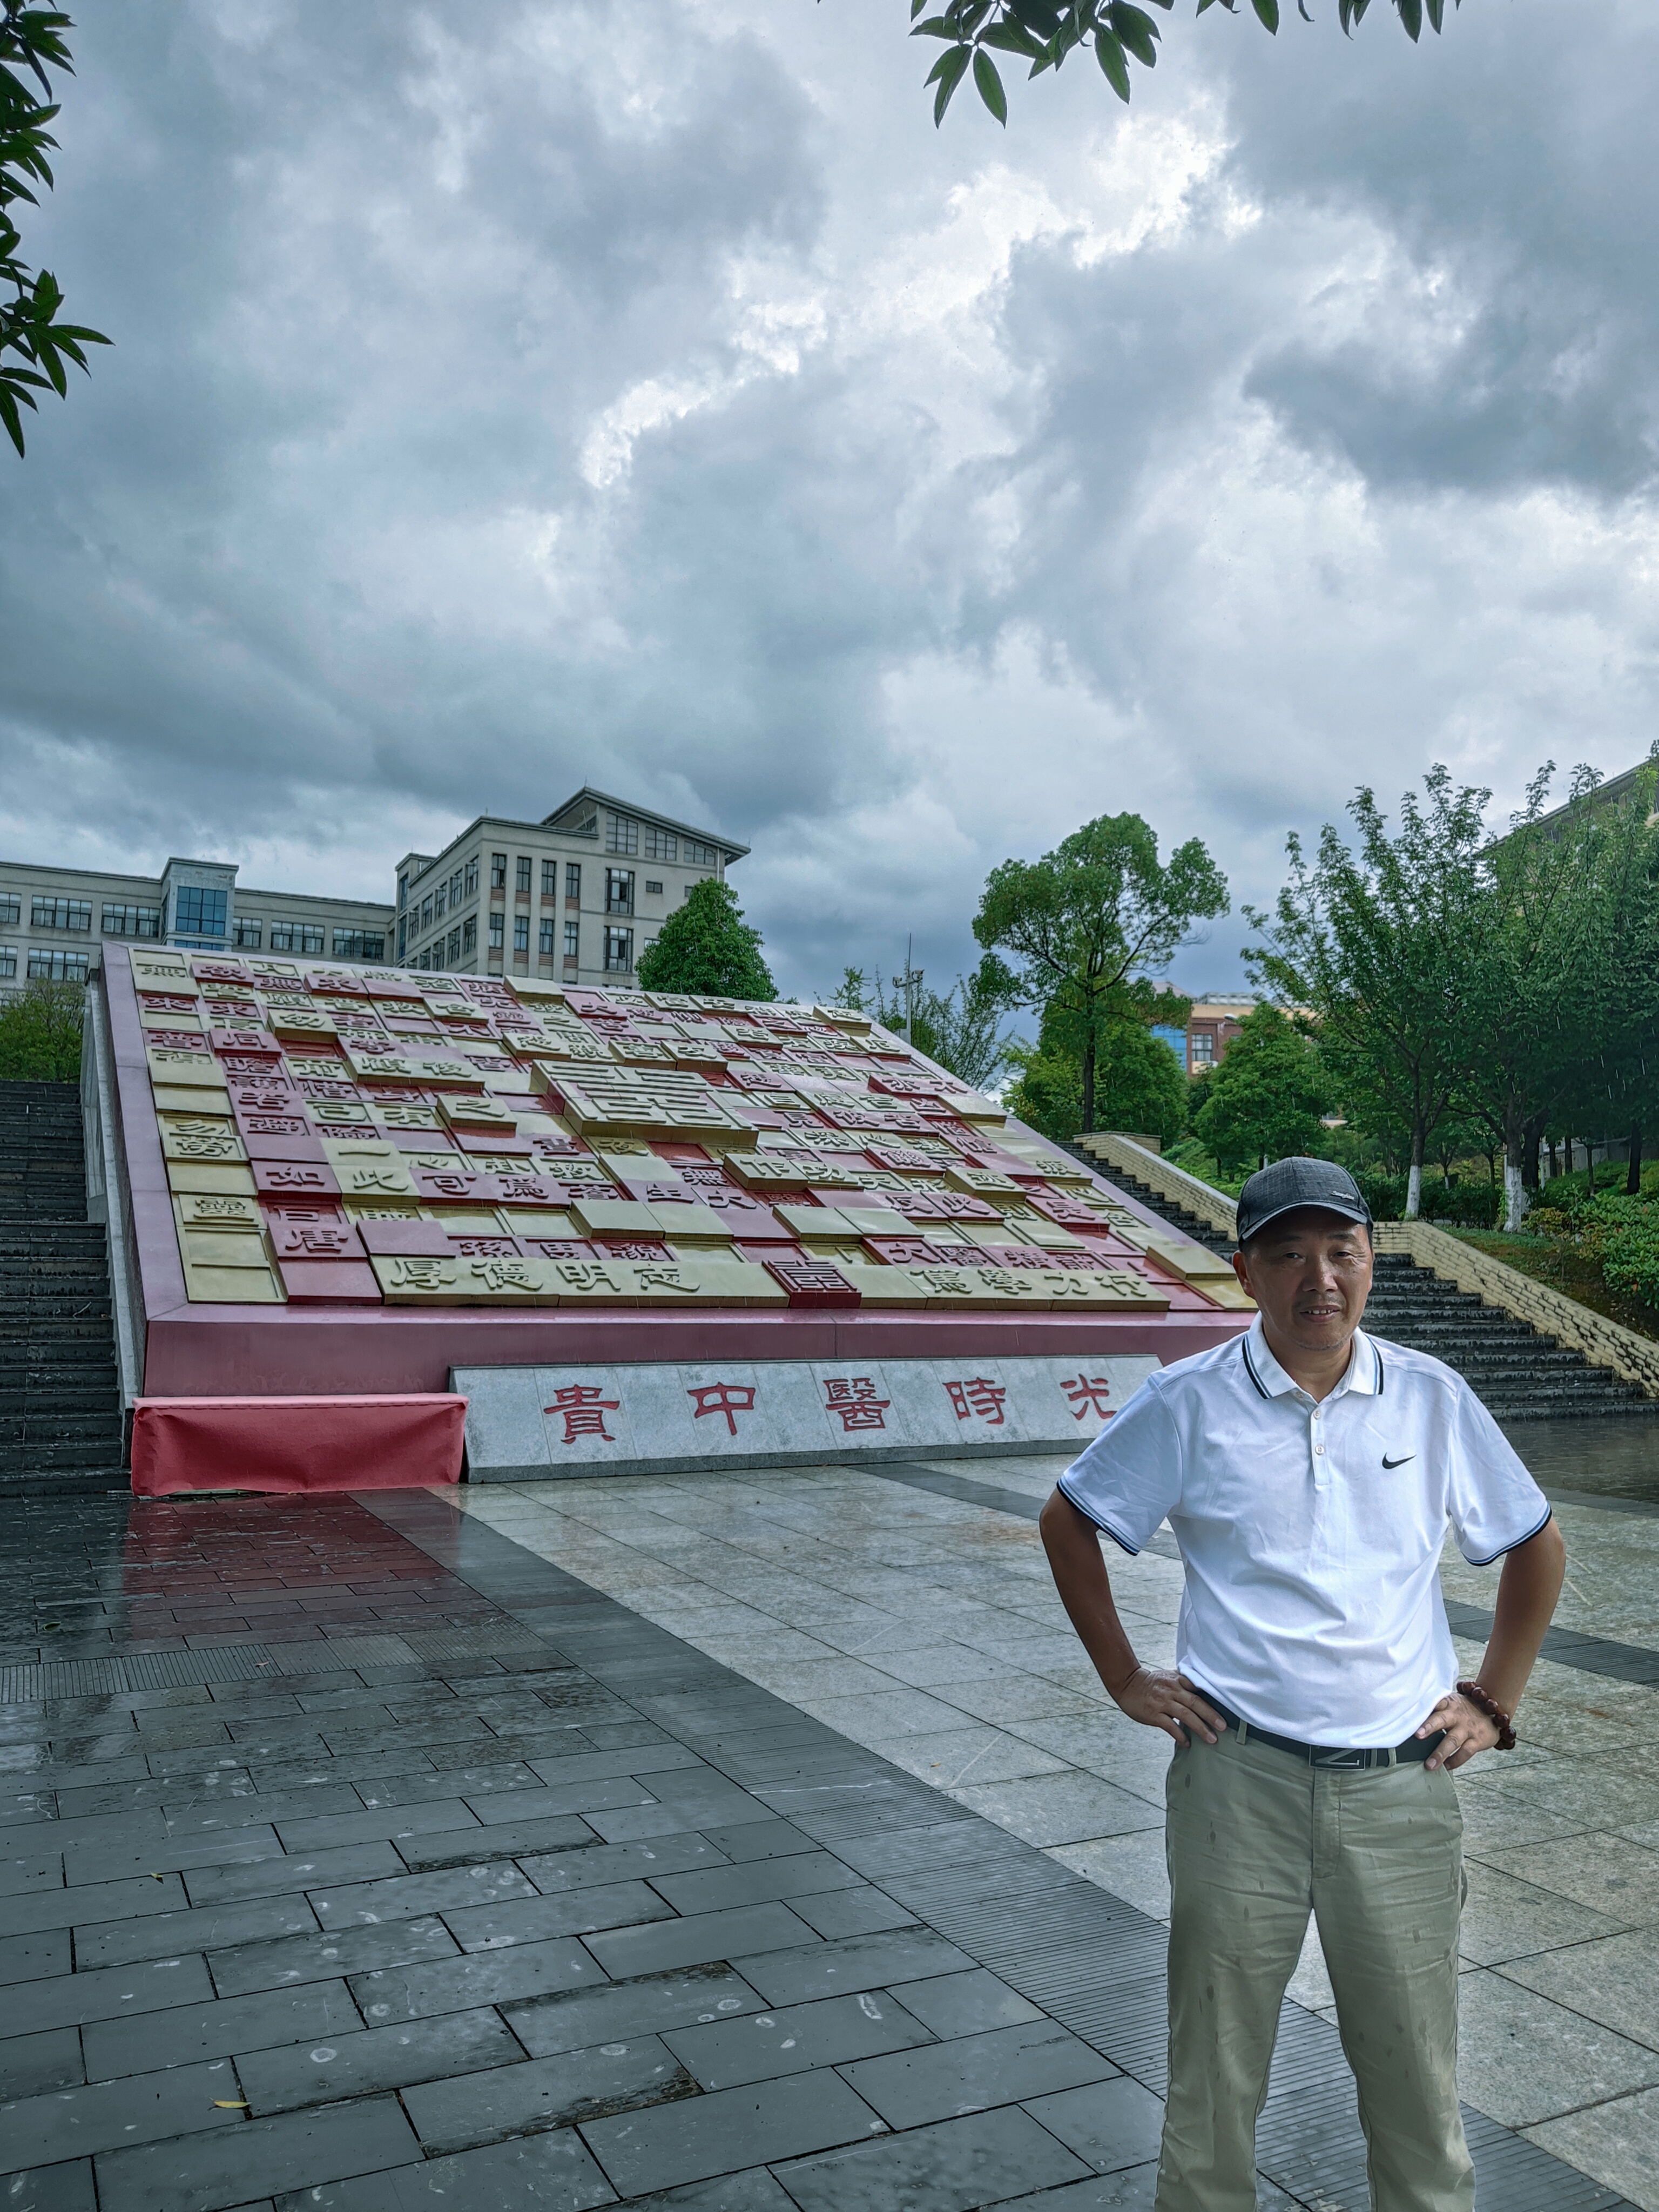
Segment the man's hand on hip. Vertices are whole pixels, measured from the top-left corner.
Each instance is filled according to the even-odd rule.
[[[1142,1665],[1120,1685],[1108,1685],[1117,1705],[1131,1719],[1168,1733],[1179,1746],[1187,1746],[1190,1734],[1200,1735],[1206,1742],[1215,1743],[1224,1724],[1192,1683],[1179,1671],[1152,1668]]]
[[[1443,1730],[1445,1738],[1425,1763],[1431,1771],[1443,1767],[1455,1771],[1480,1752],[1495,1747],[1499,1736],[1497,1724],[1462,1695],[1453,1692],[1442,1698],[1415,1733],[1419,1739]]]

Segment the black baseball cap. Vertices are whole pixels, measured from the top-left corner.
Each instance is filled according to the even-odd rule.
[[[1237,1204],[1237,1237],[1241,1245],[1285,1212],[1305,1207],[1316,1207],[1371,1228],[1371,1212],[1351,1173],[1335,1163],[1304,1156],[1288,1158],[1272,1164],[1247,1179]]]

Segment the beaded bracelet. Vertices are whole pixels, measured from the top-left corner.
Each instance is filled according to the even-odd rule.
[[[1473,1680],[1462,1680],[1456,1683],[1457,1692],[1480,1710],[1496,1724],[1498,1733],[1496,1749],[1507,1751],[1516,1747],[1516,1739],[1510,1717],[1479,1682]]]

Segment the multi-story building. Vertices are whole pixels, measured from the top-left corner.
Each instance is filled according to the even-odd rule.
[[[1211,994],[1194,999],[1185,1030],[1170,1025],[1158,1025],[1153,1032],[1169,1044],[1188,1074],[1199,1074],[1221,1060],[1244,1018],[1259,1001],[1250,994]]]
[[[407,854],[398,869],[395,942],[389,955],[403,965],[456,972],[531,975],[582,984],[629,978],[664,921],[699,881],[718,877],[750,850],[745,845],[585,787],[538,823],[481,816],[435,855]]]
[[[539,823],[479,817],[436,855],[407,854],[398,868],[395,900],[389,904],[241,887],[234,864],[172,858],[158,878],[0,861],[0,995],[21,988],[32,977],[84,981],[100,942],[109,938],[149,939],[202,950],[254,951],[360,963],[386,962],[456,972],[533,974],[585,983],[630,976],[637,958],[696,881],[720,875],[750,848],[712,832],[669,819],[586,787]]]

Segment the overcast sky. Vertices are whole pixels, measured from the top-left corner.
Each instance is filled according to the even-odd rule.
[[[1628,767],[1659,732],[1654,137],[1659,17],[1651,0],[1602,0],[1558,53],[1554,0],[1474,0],[1413,50],[1382,0],[1351,43],[1324,0],[1270,40],[1243,10],[1167,18],[1163,62],[1122,109],[1086,56],[1012,97],[1006,134],[965,91],[937,134],[900,0],[482,0],[442,8],[375,0],[81,0],[55,198],[27,242],[115,347],[33,423],[27,463],[0,451],[0,854],[118,870],[185,854],[236,860],[249,884],[388,898],[397,856],[438,846],[484,808],[537,819],[585,781],[751,843],[734,881],[787,991],[827,988],[847,963],[893,969],[911,929],[932,982],[972,963],[969,922],[986,872],[1107,811],[1140,811],[1165,845],[1199,835],[1231,878],[1236,911],[1176,964],[1187,987],[1240,987],[1241,902],[1272,897],[1289,828],[1314,831],[1365,781],[1388,801],[1437,759],[1511,807],[1539,762]]]

